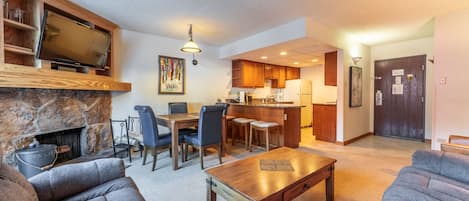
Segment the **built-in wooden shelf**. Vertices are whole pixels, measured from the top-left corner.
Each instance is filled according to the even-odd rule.
[[[18,22],[8,19],[3,19],[5,27],[6,26],[7,26],[22,30],[37,31],[37,28],[33,26]]]
[[[3,8],[0,11],[0,88],[29,88],[52,89],[83,90],[108,91],[131,91],[131,84],[119,81],[116,76],[116,55],[113,50],[114,45],[112,41],[117,41],[115,32],[119,27],[110,21],[69,1],[59,0],[8,0],[9,8],[19,8],[23,10],[28,14],[24,16],[22,23],[9,19],[4,18]],[[54,70],[51,65],[50,61],[44,60],[40,60],[34,56],[40,40],[41,19],[45,9],[50,9],[84,21],[93,25],[97,29],[107,32],[112,36],[108,60],[106,64],[107,68],[103,69],[98,69],[90,68],[89,72],[85,73],[81,72],[71,72]]]
[[[123,82],[115,81],[112,77],[106,76],[83,74],[73,72],[59,71],[48,69],[34,68],[11,64],[0,64],[0,87],[13,88],[30,88],[53,89],[83,90],[106,91],[131,91],[131,84]]]
[[[5,51],[18,54],[24,55],[35,56],[35,54],[32,49],[18,46],[13,45],[9,44],[5,44],[4,47]]]

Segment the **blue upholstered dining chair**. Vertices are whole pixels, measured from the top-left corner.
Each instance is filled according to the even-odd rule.
[[[172,142],[170,133],[159,133],[156,118],[152,109],[150,106],[137,105],[133,108],[138,112],[139,115],[143,137],[144,151],[143,161],[143,165],[145,165],[148,152],[149,150],[153,156],[153,162],[152,171],[154,171],[156,166],[157,156],[157,149],[161,148],[165,148],[169,147],[171,151],[171,142]],[[183,141],[183,136],[179,136],[179,143]],[[181,153],[183,153],[183,149]]]
[[[203,106],[200,111],[200,115],[198,125],[198,130],[197,135],[184,135],[184,146],[183,150],[185,150],[183,157],[184,161],[187,161],[187,149],[189,144],[199,148],[199,155],[200,159],[201,169],[203,169],[203,158],[205,149],[210,146],[215,146],[217,150],[220,164],[222,163],[221,155],[222,147],[222,119],[223,115],[224,107],[219,105],[215,105],[211,106]]]
[[[226,116],[228,112],[229,104],[227,103],[216,103],[216,105],[223,107],[223,115],[225,115]]]
[[[188,113],[188,109],[187,104],[186,102],[169,102],[168,105],[168,114],[173,114]],[[194,133],[198,131],[197,130],[196,128],[182,128],[184,129],[179,129],[179,135],[189,135]]]
[[[188,113],[188,109],[187,104],[186,102],[169,102],[168,105],[168,114],[186,113]]]

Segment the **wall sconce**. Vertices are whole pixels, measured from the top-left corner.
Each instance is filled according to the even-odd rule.
[[[199,53],[202,51],[197,44],[193,41],[192,30],[192,24],[190,24],[188,35],[189,35],[189,40],[181,49],[182,52],[191,53],[193,54],[193,59],[192,61],[193,65],[197,65],[198,63],[198,62],[195,58],[195,53]]]
[[[356,65],[361,61],[362,57],[352,57],[352,58],[354,65]]]

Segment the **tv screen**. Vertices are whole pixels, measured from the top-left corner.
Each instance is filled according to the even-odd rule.
[[[42,24],[41,37],[37,53],[37,58],[45,60],[58,61],[88,66],[100,67],[104,67],[107,62],[108,50],[110,46],[110,42],[111,38],[109,33],[95,29],[90,26],[57,13],[50,10],[45,10]]]

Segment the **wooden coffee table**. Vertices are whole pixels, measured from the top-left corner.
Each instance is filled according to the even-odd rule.
[[[207,170],[207,200],[216,201],[216,194],[228,201],[243,201],[292,200],[323,180],[326,180],[326,197],[327,201],[334,201],[334,165],[336,160],[304,152],[289,148],[282,147],[256,156],[223,165]],[[292,171],[271,171],[261,170],[260,160],[279,161],[283,161],[287,160],[293,169]]]

